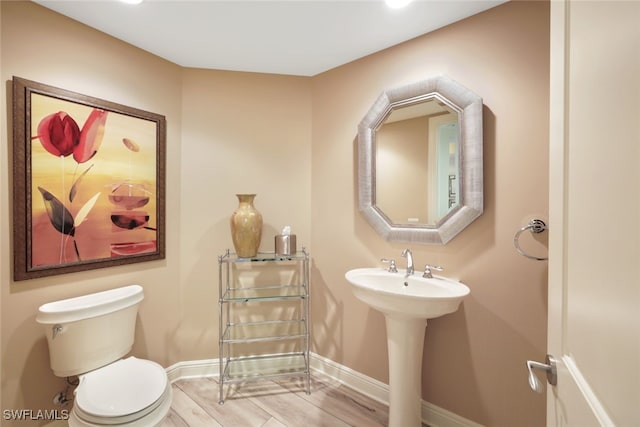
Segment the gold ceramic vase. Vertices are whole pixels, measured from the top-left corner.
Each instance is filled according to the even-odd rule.
[[[253,202],[256,194],[236,194],[240,204],[231,216],[231,232],[233,244],[238,257],[245,258],[256,257],[261,239],[263,221],[262,216],[259,211],[255,209]]]

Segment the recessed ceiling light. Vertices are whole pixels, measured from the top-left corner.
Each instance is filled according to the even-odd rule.
[[[143,2],[143,0],[119,0],[123,3],[137,5],[135,4],[139,4]]]
[[[412,0],[385,0],[387,5],[388,6],[395,9],[404,7],[409,4]]]

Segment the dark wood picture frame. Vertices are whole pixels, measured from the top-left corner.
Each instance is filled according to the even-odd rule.
[[[165,259],[165,184],[166,120],[164,116],[13,76],[13,231],[14,280],[17,281],[161,259]]]

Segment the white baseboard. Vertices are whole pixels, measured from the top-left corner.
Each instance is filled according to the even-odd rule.
[[[314,353],[310,353],[310,367],[312,371],[333,379],[356,391],[384,404],[388,405],[388,385]],[[169,380],[173,382],[181,379],[211,377],[219,377],[219,358],[193,361],[179,362],[166,369]],[[481,425],[423,400],[422,405],[422,422],[432,427],[483,427]],[[273,359],[274,364],[278,364],[278,359]]]
[[[315,353],[310,353],[310,366],[312,370],[337,381],[373,399],[386,405],[389,405],[388,389],[388,385],[382,382],[367,376]]]
[[[215,377],[219,377],[219,359],[205,359],[207,360],[202,360],[179,362],[166,368],[167,375],[171,383],[181,379]]]

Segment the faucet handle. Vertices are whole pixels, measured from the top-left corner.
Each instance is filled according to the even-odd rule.
[[[427,264],[425,267],[423,275],[424,278],[433,278],[432,271],[432,270],[437,271],[442,271],[444,270],[443,267],[439,266],[434,266]]]
[[[393,273],[397,273],[398,271],[397,269],[395,260],[391,259],[382,258],[380,261],[384,263],[388,263],[389,264],[388,271]]]

